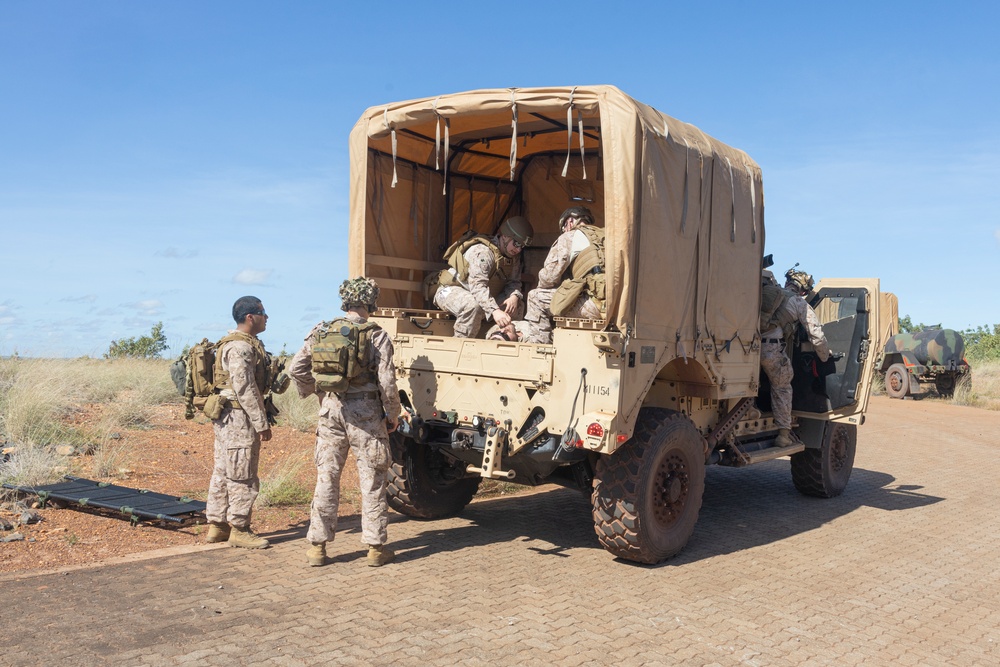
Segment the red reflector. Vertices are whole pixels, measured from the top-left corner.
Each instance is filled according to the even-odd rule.
[[[591,436],[602,437],[604,434],[604,429],[600,424],[595,422],[590,424],[587,429],[587,435]]]
[[[619,434],[618,434],[616,439],[619,444],[624,442],[628,440],[629,436],[627,434],[621,433]]]
[[[582,448],[584,443],[582,439],[578,439],[575,444],[575,447],[578,448]]]
[[[438,412],[437,411],[433,411],[432,414],[433,417],[437,417],[438,416]]]

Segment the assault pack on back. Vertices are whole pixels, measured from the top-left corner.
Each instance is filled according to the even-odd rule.
[[[206,402],[215,390],[214,377],[215,351],[219,345],[204,338],[201,342],[191,347],[186,354],[177,359],[171,366],[171,377],[181,396],[186,398],[185,419],[192,419],[195,415],[195,410],[204,410]]]
[[[374,373],[364,365],[368,355],[368,349],[371,333],[380,327],[373,322],[356,323],[343,317],[329,322],[324,322],[315,334],[312,349],[312,373],[316,383],[317,391],[340,393],[346,391],[352,381],[366,373],[373,377],[367,379],[374,380]]]
[[[586,224],[577,226],[576,230],[582,233],[587,238],[589,245],[574,260],[571,266],[571,276],[562,282],[553,294],[550,304],[550,312],[555,316],[561,316],[573,306],[581,295],[589,296],[604,312],[606,285],[604,272],[605,262],[605,231],[601,228]]]

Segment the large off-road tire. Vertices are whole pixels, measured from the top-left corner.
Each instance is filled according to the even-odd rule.
[[[420,519],[435,519],[457,514],[470,502],[478,489],[481,477],[463,477],[465,464],[451,462],[431,447],[419,444],[398,433],[391,433],[390,440],[392,459],[387,475],[387,503],[397,512]]]
[[[693,424],[681,413],[659,408],[643,408],[639,415],[633,437],[613,454],[601,458],[597,465],[592,496],[592,509],[595,531],[602,546],[617,557],[642,563],[653,564],[677,554],[686,544],[693,532],[702,502],[705,480],[705,452],[703,439]]]
[[[903,399],[909,392],[909,384],[910,380],[908,371],[904,365],[900,363],[896,363],[891,365],[886,372],[885,379],[885,388],[886,392],[889,397]]]
[[[846,487],[852,473],[857,443],[857,426],[850,424],[827,422],[825,427],[822,447],[818,449],[810,448],[791,456],[791,469],[793,481],[797,490],[804,495],[825,498],[832,498],[840,495]]]
[[[948,372],[937,375],[934,379],[937,392],[941,397],[950,397],[954,395],[956,387],[956,375],[949,372]]]

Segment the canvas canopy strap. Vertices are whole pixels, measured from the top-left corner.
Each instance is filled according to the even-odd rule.
[[[510,152],[510,179],[512,183],[515,179],[515,172],[517,156],[517,133],[518,115],[517,104],[515,96],[515,91],[511,89],[512,119],[512,134]]]

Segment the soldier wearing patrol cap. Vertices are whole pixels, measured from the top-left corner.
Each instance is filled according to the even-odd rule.
[[[484,319],[488,317],[503,328],[514,319],[519,319],[525,310],[521,279],[521,262],[518,256],[526,245],[530,244],[534,231],[527,219],[519,215],[508,219],[501,225],[494,236],[476,235],[465,237],[449,248],[443,259],[450,265],[436,276],[437,284],[431,298],[435,305],[455,316],[454,335],[458,337],[476,337]]]
[[[339,291],[346,316],[314,326],[291,362],[289,374],[302,398],[316,393],[319,399],[319,416],[315,457],[317,481],[312,503],[307,540],[311,543],[306,555],[310,567],[327,564],[326,543],[334,540],[338,516],[341,474],[349,450],[354,452],[358,468],[362,509],[362,542],[368,546],[367,565],[380,566],[393,561],[395,553],[385,545],[387,538],[386,472],[390,463],[388,434],[396,429],[400,412],[400,404],[393,365],[393,347],[389,335],[376,324],[368,321],[369,313],[375,309],[380,290],[373,279],[359,277],[344,281]]]

